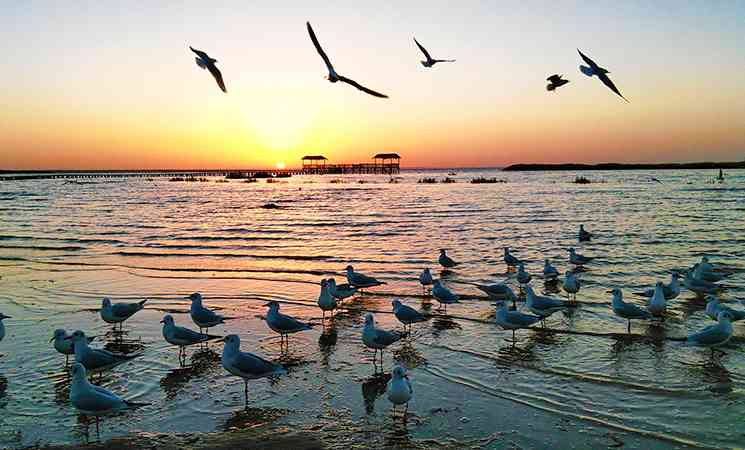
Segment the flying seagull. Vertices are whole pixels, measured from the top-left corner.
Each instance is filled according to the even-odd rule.
[[[546,79],[550,83],[545,87],[549,91],[553,91],[562,86],[570,82],[569,80],[563,79],[563,75],[554,74]]]
[[[210,57],[204,52],[193,48],[190,46],[190,50],[194,52],[197,56],[195,59],[196,63],[200,68],[209,70],[209,71],[215,79],[218,85],[223,92],[227,93],[227,91],[220,71],[214,64],[218,61]]]
[[[426,61],[421,61],[421,64],[425,67],[431,67],[435,64],[441,62],[455,62],[455,60],[437,59],[433,59],[425,48],[414,38],[415,43],[421,51],[426,57]]]
[[[388,98],[388,96],[369,89],[361,85],[355,81],[340,75],[336,72],[326,54],[319,43],[309,22],[306,22],[309,35],[317,51],[324,61],[329,72],[328,79],[331,83],[335,83],[339,81],[349,84],[366,93],[376,97],[384,98]]]
[[[589,67],[581,65],[579,67],[581,72],[590,77],[596,75],[604,85],[605,85],[615,93],[626,101],[629,102],[620,92],[607,75],[609,71],[599,66],[593,61],[585,55],[578,49],[577,49],[581,57],[589,66]]]

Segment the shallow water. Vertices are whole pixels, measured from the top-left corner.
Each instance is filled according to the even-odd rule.
[[[633,172],[589,172],[584,175],[604,183],[574,185],[574,173],[503,173],[496,171],[459,171],[454,184],[418,185],[420,177],[446,177],[446,172],[405,171],[395,185],[382,176],[332,177],[295,177],[280,183],[174,183],[159,179],[77,184],[56,180],[0,183],[0,310],[7,315],[7,335],[0,345],[0,446],[18,447],[49,443],[78,443],[136,432],[205,432],[239,429],[260,425],[319,432],[332,447],[375,445],[598,448],[623,444],[630,448],[733,447],[745,442],[741,425],[745,415],[745,358],[739,349],[745,340],[741,323],[721,360],[712,360],[708,351],[683,347],[674,339],[713,323],[703,314],[704,302],[687,290],[669,306],[670,315],[661,326],[634,322],[631,338],[624,338],[625,322],[612,316],[608,288],[623,287],[626,301],[636,298],[631,294],[706,256],[734,271],[722,300],[743,300],[745,239],[745,171],[730,171],[726,184],[707,184],[714,174],[691,171]],[[104,295],[121,302],[148,298],[147,308],[125,323],[126,339],[142,356],[105,374],[101,385],[151,406],[104,419],[99,436],[86,436],[86,427],[70,404],[62,357],[47,343],[54,328],[81,329],[97,337],[96,345],[112,344],[114,337],[96,312]],[[469,283],[508,279],[501,249],[507,245],[529,263],[527,270],[539,276],[546,256],[563,272],[568,269],[566,248],[597,257],[581,275],[580,308],[548,319],[548,327],[559,332],[519,331],[516,346],[505,340],[512,336],[491,323],[495,308]],[[417,275],[427,265],[438,275],[437,254],[443,246],[460,265],[444,278],[448,286],[469,299],[448,308],[448,314],[416,327],[411,339],[384,354],[387,372],[395,359],[409,368],[415,394],[405,426],[392,418],[382,379],[373,377],[372,356],[359,341],[364,312],[371,309],[383,328],[399,327],[390,311],[390,300],[400,298],[408,305],[435,312],[437,305],[422,297]],[[177,351],[162,340],[159,321],[167,310],[179,324],[191,327],[186,296],[197,290],[205,296],[205,303],[236,319],[212,332],[240,334],[243,349],[286,362],[290,374],[274,382],[260,380],[249,383],[249,410],[243,411],[243,382],[223,371],[215,354],[197,354],[193,371],[178,371]],[[350,302],[331,327],[291,336],[289,355],[280,355],[279,340],[261,319],[267,300],[282,300],[282,311],[306,319],[321,319],[316,303],[321,277],[335,276],[340,283],[347,263],[388,283]],[[591,243],[577,244],[576,231],[580,222],[597,235]],[[497,177],[508,183],[474,185],[467,182],[476,176]],[[278,203],[279,209],[261,209],[265,202]],[[537,276],[533,287],[545,289]]]

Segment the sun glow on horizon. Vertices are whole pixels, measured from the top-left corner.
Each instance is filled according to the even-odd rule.
[[[281,161],[276,163],[276,168],[282,170],[283,168],[284,170],[286,166],[284,162]]]

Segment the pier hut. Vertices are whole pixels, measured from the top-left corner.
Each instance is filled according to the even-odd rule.
[[[302,157],[302,169],[303,173],[326,173],[327,157],[320,155],[307,155]]]
[[[400,172],[400,161],[401,157],[396,153],[379,153],[374,156],[373,159],[375,166],[380,168],[380,173],[387,174],[392,174]]]

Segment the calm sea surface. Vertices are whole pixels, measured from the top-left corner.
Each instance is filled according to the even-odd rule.
[[[261,424],[279,429],[312,430],[333,447],[361,446],[595,448],[625,444],[625,448],[734,447],[745,445],[745,327],[735,324],[735,337],[718,363],[705,350],[688,348],[673,339],[713,323],[703,313],[705,302],[686,290],[669,307],[670,316],[659,326],[636,322],[631,329],[636,338],[622,338],[626,324],[611,314],[609,288],[622,287],[626,300],[643,301],[631,293],[669,278],[671,271],[693,265],[703,254],[734,271],[723,299],[742,310],[745,297],[745,171],[729,171],[725,184],[710,184],[715,173],[690,171],[583,173],[598,184],[573,185],[574,172],[504,173],[497,171],[458,171],[455,184],[416,184],[423,176],[446,177],[446,172],[406,171],[395,184],[382,176],[312,177],[294,177],[278,183],[188,183],[146,179],[75,184],[57,180],[0,183],[0,311],[9,316],[0,352],[0,447],[86,442],[85,426],[70,403],[63,358],[49,344],[54,328],[81,329],[98,337],[93,346],[113,345],[110,328],[96,313],[105,295],[118,302],[148,299],[147,308],[125,323],[127,350],[140,350],[143,356],[104,374],[102,386],[151,406],[103,419],[100,440],[138,432],[209,432],[234,430]],[[581,274],[580,307],[570,314],[558,314],[547,321],[552,332],[519,331],[517,346],[505,340],[510,334],[493,325],[494,308],[471,283],[514,281],[501,259],[504,245],[528,262],[527,270],[539,276],[546,256],[563,272],[568,269],[567,247],[597,258]],[[416,276],[427,266],[440,276],[437,258],[440,247],[461,264],[443,277],[446,285],[467,299],[448,308],[448,317],[437,317],[415,328],[414,337],[384,353],[387,372],[395,360],[408,367],[415,394],[406,425],[392,419],[383,380],[373,377],[372,357],[360,340],[364,311],[373,310],[381,327],[400,327],[389,311],[394,297],[417,309],[434,311],[438,305],[423,297]],[[226,373],[213,355],[197,354],[192,371],[178,371],[177,349],[163,342],[159,320],[169,311],[178,324],[192,327],[185,295],[201,291],[207,304],[236,319],[211,331],[241,335],[242,349],[286,362],[290,373],[273,384],[266,380],[249,382],[249,410],[243,411],[243,381]],[[283,301],[282,311],[308,320],[321,318],[316,303],[321,277],[335,276],[340,284],[347,263],[388,283],[353,300],[324,333],[322,327],[290,337],[290,355],[280,355],[279,339],[262,320],[267,300]],[[576,232],[580,222],[597,235],[591,243],[577,244]],[[474,185],[468,182],[476,176],[498,177],[507,183]],[[278,209],[261,208],[267,202],[277,203]],[[546,289],[538,276],[535,290]]]

